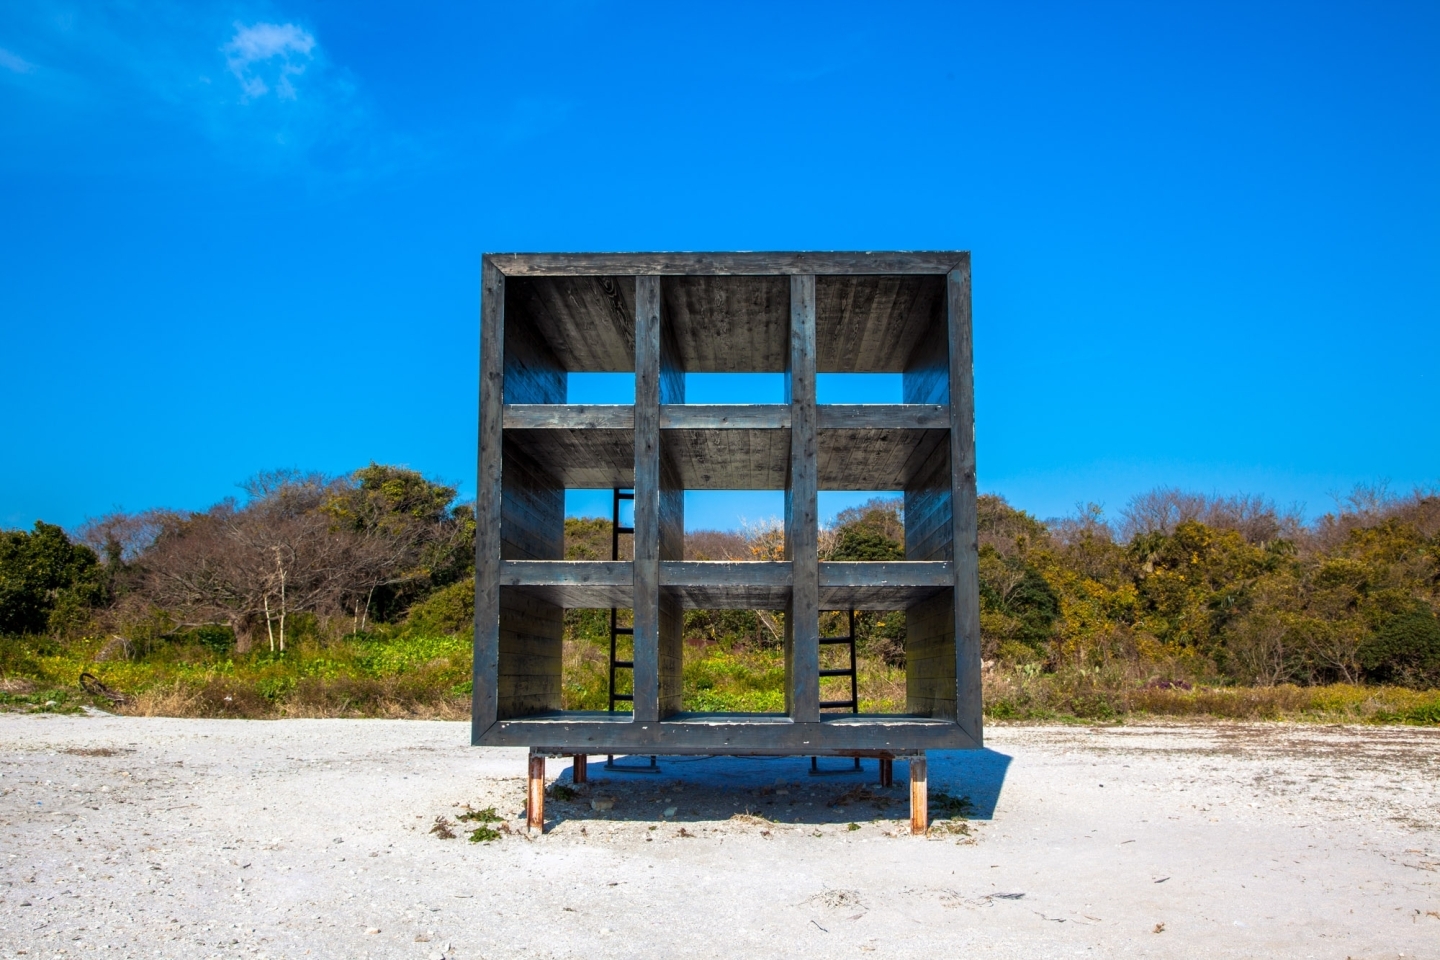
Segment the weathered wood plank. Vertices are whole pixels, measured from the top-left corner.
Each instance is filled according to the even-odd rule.
[[[501,559],[526,559],[541,560],[558,559],[564,555],[563,537],[564,489],[561,483],[513,441],[513,437],[507,434],[503,443],[503,473],[501,485],[503,497],[501,523]]]
[[[628,561],[586,561],[554,560],[538,561],[509,560],[501,562],[500,577],[502,584],[518,586],[613,585],[631,586],[633,582],[632,564]]]
[[[685,369],[697,372],[781,372],[785,369],[788,333],[788,282],[785,276],[666,276],[660,281],[667,326],[672,330]]]
[[[787,587],[791,585],[791,563],[786,561],[667,561],[660,564],[660,583],[665,586],[702,586],[706,587],[743,586],[772,586]]]
[[[558,710],[563,702],[561,682],[563,634],[563,610],[558,606],[518,593],[511,588],[501,588],[500,595],[498,625],[498,657],[494,676],[497,718],[511,719],[545,711]]]
[[[634,431],[634,405],[539,404],[508,404],[504,407],[503,424],[506,429],[546,429]]]
[[[946,562],[925,562],[891,561],[881,562],[823,561],[818,564],[818,582],[820,587],[949,586],[953,584],[953,564]]]
[[[525,452],[531,461],[540,466],[556,485],[562,488],[593,488],[628,487],[633,483],[634,459],[634,430],[548,428],[544,429],[506,429],[505,434],[506,445]]]
[[[819,469],[819,486],[826,490],[897,490],[909,487],[930,462],[930,452],[945,445],[948,431],[943,429],[824,429],[818,431]]]
[[[971,282],[968,258],[947,275],[951,414],[950,451],[953,479],[953,553],[955,564],[955,591],[954,600],[957,689],[957,721],[977,743],[983,743],[980,613],[978,571],[978,538],[971,299]]]
[[[576,277],[517,278],[507,285],[507,309],[513,322],[535,330],[549,344],[564,370],[579,372],[621,372],[633,370],[634,357],[634,327],[633,282],[627,277],[605,276],[580,276]]]
[[[503,432],[502,422],[504,377],[504,312],[505,278],[500,269],[487,260],[482,263],[480,334],[479,434],[478,438],[475,567],[475,620],[472,681],[472,743],[476,743],[497,720],[497,702],[494,679],[498,673],[500,597],[499,567],[501,559]]]
[[[662,430],[765,429],[788,429],[790,425],[790,406],[781,404],[695,405],[680,404],[663,404],[660,411],[660,426]]]
[[[527,746],[553,753],[709,753],[771,755],[826,755],[842,751],[884,751],[903,756],[930,749],[970,749],[979,747],[959,726],[951,722],[902,717],[828,716],[820,722],[794,723],[783,717],[749,716],[726,722],[707,722],[681,718],[658,722],[569,719],[574,716],[562,714],[549,718],[524,719],[497,723],[481,741],[486,746]]]
[[[661,541],[661,456],[659,418],[662,380],[660,282],[656,276],[636,277],[636,359],[634,532],[634,670],[634,720],[655,721],[659,719],[659,651],[660,639],[659,568]]]
[[[786,532],[785,553],[791,564],[792,589],[785,622],[787,714],[798,723],[814,722],[819,718],[819,593],[817,551],[818,547],[818,474],[815,345],[816,329],[815,276],[801,274],[790,279],[790,332],[786,382],[791,411],[791,457],[785,501]]]
[[[906,252],[802,252],[706,253],[675,252],[647,253],[486,253],[485,260],[509,277],[534,276],[712,275],[723,276],[891,274],[946,274],[963,260],[968,262],[968,254],[956,251],[914,251]]]
[[[948,430],[945,442],[931,449],[929,461],[923,466],[913,470],[911,480],[904,486],[906,560],[919,561],[935,561],[953,559],[952,495]]]
[[[668,458],[674,465],[685,489],[783,489],[788,465],[791,441],[790,430],[732,428],[728,429],[671,429],[663,432],[662,443]]]
[[[820,430],[844,429],[861,430],[906,430],[949,429],[948,408],[943,404],[826,404],[817,407],[817,425]]]
[[[945,287],[943,276],[854,275],[817,277],[817,368],[819,372],[901,372],[918,341],[943,326]]]
[[[927,586],[890,586],[874,587],[852,586],[820,588],[820,610],[825,611],[866,610],[872,611],[905,610],[916,603],[950,589],[948,585],[943,587]]]
[[[567,390],[566,370],[539,327],[519,320],[512,316],[504,326],[504,377],[503,394],[505,403],[528,404],[565,403]],[[512,298],[507,295],[507,309]]]
[[[713,610],[729,609],[783,611],[790,600],[790,586],[760,585],[678,585],[663,588],[664,592],[680,603],[682,609]]]
[[[657,615],[657,716],[663,718],[680,711],[683,706],[683,612],[678,599],[658,586],[661,582],[658,568],[669,562],[684,561],[684,485],[680,469],[662,437],[660,441],[659,502],[656,587]],[[661,328],[659,402],[656,408],[656,427],[660,426],[664,408],[685,404],[685,365],[670,317],[666,315],[662,296],[660,322]]]

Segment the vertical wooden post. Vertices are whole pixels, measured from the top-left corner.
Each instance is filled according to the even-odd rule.
[[[476,744],[497,718],[497,692],[494,685],[499,665],[500,573],[501,547],[505,276],[487,258],[482,263],[478,476],[476,512],[474,634],[472,689],[472,744]]]
[[[657,666],[658,716],[661,720],[683,710],[684,613],[679,599],[666,589],[658,588]],[[657,557],[662,561],[684,561],[684,489],[680,471],[673,455],[666,447],[662,434],[659,446],[659,497]],[[659,404],[664,405],[685,403],[685,377],[682,357],[674,332],[663,313],[664,301],[660,281],[656,278],[660,335],[660,353]]]
[[[983,745],[980,614],[978,571],[978,538],[970,263],[968,256],[947,274],[947,323],[949,343],[949,378],[950,458],[952,474],[952,529],[955,585],[954,592],[956,696],[956,721],[978,746]]]
[[[659,719],[659,647],[660,643],[659,572],[661,489],[661,459],[659,420],[661,365],[660,288],[658,276],[636,276],[635,448],[633,597],[634,626],[633,639],[633,721],[655,721]]]
[[[582,784],[588,782],[588,756],[584,754],[572,756],[572,782],[576,784]]]
[[[879,759],[879,785],[883,788],[889,789],[893,784],[893,758],[887,757],[883,757]]]
[[[924,835],[928,828],[928,784],[927,757],[922,753],[917,756],[911,757],[909,761],[910,783],[911,832],[916,835]]]
[[[791,563],[792,589],[785,622],[786,686],[787,713],[797,722],[819,722],[818,499],[816,385],[816,280],[814,275],[791,276],[790,346],[787,364],[786,393],[791,409],[791,452],[785,498],[785,554]]]
[[[532,753],[529,759],[527,799],[527,828],[535,831],[544,832],[544,797],[546,756]]]

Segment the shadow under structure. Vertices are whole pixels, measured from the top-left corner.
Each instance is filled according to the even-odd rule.
[[[581,782],[589,754],[752,755],[876,758],[886,782],[894,759],[905,758],[910,771],[912,829],[927,829],[925,751],[983,747],[976,512],[970,260],[967,252],[853,253],[487,254],[482,261],[481,334],[472,744],[530,747],[529,824],[542,830],[545,758],[569,755]],[[686,713],[682,700],[685,609],[783,610],[785,710],[776,714]],[[836,713],[822,696],[820,613],[831,610],[905,610],[906,707],[902,714]],[[562,639],[565,608],[633,609],[633,702],[629,712],[562,710]],[[684,560],[684,493],[691,490],[784,489],[784,560],[748,562]],[[904,491],[905,561],[821,562],[817,499],[819,490]],[[634,489],[634,560],[564,560],[564,497],[566,488]],[[707,405],[685,403],[685,373],[784,373],[786,403]],[[816,404],[816,373],[899,373],[903,404]],[[568,372],[634,372],[634,404],[567,404]]]

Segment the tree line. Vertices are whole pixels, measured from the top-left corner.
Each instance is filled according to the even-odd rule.
[[[1134,498],[1113,520],[1092,504],[1068,517],[1042,521],[990,494],[979,499],[982,654],[988,663],[1033,670],[1120,669],[1135,675],[1260,685],[1377,682],[1422,686],[1440,684],[1440,496],[1425,490],[1401,496],[1363,487],[1313,523],[1260,497],[1221,497],[1161,488]],[[244,499],[227,499],[203,511],[154,510],[97,517],[72,532],[41,522],[28,531],[0,531],[0,635],[115,636],[133,657],[158,644],[202,643],[238,653],[284,651],[300,623],[319,642],[404,622],[421,631],[452,633],[466,629],[473,610],[474,509],[456,500],[456,489],[403,468],[373,464],[339,478],[291,471],[261,474],[244,484]],[[820,533],[823,559],[887,560],[904,558],[903,505],[897,499],[878,499],[844,512]],[[691,641],[772,645],[783,635],[783,615],[775,611],[689,611],[685,631]],[[692,531],[685,538],[690,559],[777,559],[783,554],[783,529],[774,520],[735,531]],[[904,661],[904,613],[862,613],[858,625],[863,651],[895,665]],[[599,517],[566,521],[567,558],[609,559],[610,521]],[[596,639],[602,619],[575,611],[566,617],[572,638]]]

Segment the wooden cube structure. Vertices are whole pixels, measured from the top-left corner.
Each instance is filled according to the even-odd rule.
[[[472,743],[529,747],[542,772],[544,756],[603,754],[749,754],[874,757],[911,759],[912,776],[924,777],[924,750],[981,747],[982,731],[969,254],[964,252],[910,253],[493,254],[483,257]],[[691,609],[773,609],[785,612],[785,712],[777,714],[709,714],[683,711],[683,611]],[[825,713],[820,695],[820,612],[827,610],[906,610],[906,709],[903,714]],[[562,611],[577,608],[633,608],[633,714],[562,710]],[[684,491],[709,489],[784,489],[785,560],[701,563],[684,559]],[[819,490],[904,491],[905,561],[820,562],[817,499]],[[634,488],[634,561],[566,561],[563,550],[565,489]],[[784,373],[788,403],[697,405],[684,402],[687,372]],[[816,404],[816,374],[901,373],[902,404]],[[580,405],[566,402],[569,372],[634,372],[634,404]]]

